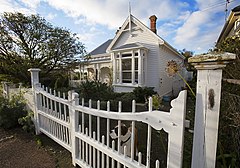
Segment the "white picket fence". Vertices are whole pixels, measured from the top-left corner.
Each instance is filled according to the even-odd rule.
[[[113,168],[118,167],[141,168],[160,167],[160,163],[157,159],[153,165],[153,158],[151,154],[152,150],[152,130],[163,130],[168,133],[167,164],[167,168],[182,168],[183,149],[185,121],[186,101],[186,91],[181,91],[178,97],[171,102],[171,107],[170,112],[158,111],[152,109],[152,101],[150,97],[149,102],[149,107],[148,111],[142,112],[136,112],[136,105],[134,100],[132,104],[132,112],[122,112],[122,106],[119,102],[118,112],[111,111],[109,101],[107,104],[107,111],[101,110],[100,101],[97,102],[97,108],[92,108],[92,103],[90,99],[86,108],[84,99],[79,100],[79,95],[74,92],[70,92],[66,95],[40,86],[39,79],[39,73],[40,69],[30,69],[31,74],[32,92],[28,92],[27,98],[33,98],[33,101],[29,100],[31,104],[30,107],[34,112],[34,119],[36,130],[36,134],[42,132],[71,152],[73,165],[78,165],[84,168]],[[192,168],[210,168],[215,167],[216,157],[220,103],[222,73],[222,69],[228,61],[232,61],[237,57],[233,54],[227,53],[213,54],[195,56],[189,59],[198,71],[197,80],[196,101],[194,133],[192,163]],[[112,129],[114,121],[120,127],[122,122],[130,122],[132,126],[131,147],[131,157],[126,156],[126,147],[123,154],[120,151],[120,140],[110,142],[110,129]],[[137,159],[133,154],[135,131],[134,127],[139,123],[143,123],[147,125],[146,148],[144,155],[140,148]],[[119,127],[118,132],[122,132]],[[106,127],[102,127],[105,123]],[[144,136],[139,139],[146,138]]]
[[[88,101],[89,107],[84,106],[84,99],[81,99],[80,105],[78,94],[74,92],[69,92],[67,96],[56,91],[35,85],[34,89],[36,106],[35,113],[36,128],[41,132],[45,134],[61,145],[72,153],[72,160],[74,165],[77,164],[82,167],[92,167],[113,168],[122,166],[132,168],[148,168],[155,166],[151,165],[151,135],[152,129],[160,130],[163,129],[168,133],[168,144],[167,167],[174,167],[178,168],[182,166],[183,151],[184,133],[185,110],[186,98],[186,91],[182,91],[177,98],[171,102],[172,108],[169,112],[158,111],[152,110],[152,99],[149,100],[149,110],[145,112],[135,112],[135,100],[132,104],[132,112],[122,112],[121,101],[119,104],[118,112],[112,112],[110,109],[110,102],[107,102],[107,111],[100,110],[100,101],[97,102],[97,109],[92,108],[91,100]],[[110,131],[110,125],[115,119],[120,127],[122,121],[130,121],[132,125],[132,128],[134,128],[136,122],[147,123],[147,147],[146,158],[142,158],[142,154],[140,150],[138,156],[134,158],[134,153],[131,151],[131,157],[126,156],[126,150],[124,154],[120,153],[120,141],[116,142],[111,140],[109,135]],[[134,139],[135,129],[132,130],[131,149],[134,147]],[[157,159],[155,167],[158,168],[161,165]],[[101,125],[106,123],[106,129],[102,130]],[[143,159],[145,159],[146,163],[142,163]],[[92,128],[96,125],[95,129]]]

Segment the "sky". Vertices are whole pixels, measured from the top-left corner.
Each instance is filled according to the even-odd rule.
[[[85,46],[87,51],[90,52],[101,44],[109,39],[114,38],[116,30],[122,25],[129,15],[129,3],[131,7],[131,14],[137,18],[142,22],[149,27],[149,17],[152,15],[156,15],[158,19],[157,22],[157,31],[158,35],[178,50],[186,49],[186,50],[195,52],[193,54],[200,54],[208,52],[208,50],[213,48],[225,23],[226,10],[226,0],[0,0],[0,13],[7,12],[20,12],[28,15],[31,14],[38,14],[43,17],[54,26],[61,27],[69,30],[73,33],[76,33],[80,40]],[[234,7],[240,4],[240,0],[228,0],[227,7],[227,16]]]

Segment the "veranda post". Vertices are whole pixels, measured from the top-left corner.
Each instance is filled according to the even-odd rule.
[[[214,53],[210,54],[200,55],[189,58],[188,62],[194,65],[197,70],[197,78],[196,97],[195,118],[193,147],[192,164],[191,168],[215,168],[218,131],[219,116],[220,110],[221,85],[222,75],[222,70],[226,65],[230,61],[234,60],[236,58],[235,54],[227,53]]]

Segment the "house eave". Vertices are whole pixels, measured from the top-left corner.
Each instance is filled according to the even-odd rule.
[[[180,58],[185,59],[185,57],[183,55],[176,51],[176,49],[175,49],[169,44],[165,41],[163,42],[165,43],[161,43],[159,44],[160,46],[163,45],[165,46],[170,50],[180,57]]]
[[[232,29],[237,18],[240,13],[240,12],[232,12],[232,10],[226,22],[225,23],[223,28],[216,43],[216,46],[219,46],[222,41],[226,38]]]
[[[128,51],[135,50],[142,49],[146,51],[150,50],[149,49],[143,46],[137,46],[139,47],[134,47],[119,49],[114,49],[109,51],[112,52],[117,52]]]

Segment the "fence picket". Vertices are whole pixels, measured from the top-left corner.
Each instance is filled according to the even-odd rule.
[[[135,142],[135,133],[136,135],[135,128],[135,121],[132,121],[132,128],[131,133],[132,131],[131,138],[131,159],[133,162],[134,158],[134,154],[135,150],[134,146]],[[135,113],[136,109],[136,104],[134,103],[136,103],[134,99],[132,102],[132,113]]]
[[[142,153],[140,151],[138,154],[138,165],[139,167],[142,163]]]
[[[93,151],[93,167],[95,168],[96,166],[96,148],[94,146]],[[95,142],[96,138],[96,134],[97,133],[93,132],[93,139]]]
[[[146,167],[149,168],[150,168],[150,161],[151,147],[151,134],[152,132],[151,127],[148,123],[148,129],[147,134],[148,132],[147,137],[147,150],[146,163]],[[150,96],[149,101],[149,112],[152,112],[152,99]],[[148,118],[145,119],[148,120]]]
[[[89,133],[90,139],[92,136],[92,116],[93,115],[89,114]],[[92,102],[90,98],[89,103],[89,107],[91,110],[92,106]]]
[[[107,145],[106,143],[107,147],[108,149],[109,147],[109,141],[110,133],[109,135],[110,127],[110,120],[111,119],[107,118],[107,134],[106,132],[107,136]],[[109,168],[109,156],[106,156],[106,168]],[[107,101],[107,112],[110,112],[110,101]]]
[[[67,115],[66,112],[67,114],[67,109],[65,104],[63,104],[64,112],[64,120],[67,121]],[[63,99],[66,99],[66,95],[67,94],[63,93]]]

